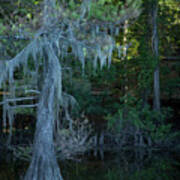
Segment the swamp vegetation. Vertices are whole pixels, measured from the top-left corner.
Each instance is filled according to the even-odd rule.
[[[0,168],[0,179],[49,180],[57,180],[68,179],[72,180],[91,179],[107,180],[132,179],[175,179],[179,177],[180,125],[179,121],[180,113],[178,107],[180,103],[179,90],[180,85],[179,72],[179,66],[180,34],[178,30],[180,26],[179,16],[180,4],[179,0],[50,0],[22,0],[7,1],[1,0],[0,5],[0,155]]]

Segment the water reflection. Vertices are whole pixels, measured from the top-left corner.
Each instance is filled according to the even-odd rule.
[[[64,167],[62,168],[65,180],[122,180],[163,180],[175,180],[180,178],[180,156],[176,154],[172,153],[167,153],[161,152],[157,153],[153,153],[147,150],[145,151],[137,150],[135,151],[128,151],[116,153],[110,155],[106,153],[104,155],[105,159],[100,161],[95,159],[91,159],[87,162],[79,163],[72,163],[68,162],[64,163]],[[99,153],[99,159],[101,159],[101,155]]]
[[[170,180],[174,180],[179,179],[180,175],[180,154],[159,152],[160,153],[154,153],[146,151],[140,152],[142,151],[129,151],[131,150],[117,153],[104,153],[104,160],[100,160],[96,157],[89,157],[89,159],[82,162],[78,162],[66,161],[60,163],[63,175],[65,180],[126,180]],[[27,162],[18,161],[14,161],[11,159],[5,159],[0,161],[0,180],[18,180],[22,177],[26,170],[28,166]],[[100,159],[103,157],[98,158]]]

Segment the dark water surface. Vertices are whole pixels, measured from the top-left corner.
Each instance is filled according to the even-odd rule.
[[[104,160],[100,160],[98,157],[94,158],[92,156],[80,162],[66,161],[59,162],[64,179],[65,180],[176,180],[180,179],[180,153],[166,152],[150,153],[138,151],[126,151],[119,153],[105,153]],[[19,180],[25,172],[29,163],[18,160],[13,161],[12,156],[6,155],[2,151],[0,162],[0,180]]]

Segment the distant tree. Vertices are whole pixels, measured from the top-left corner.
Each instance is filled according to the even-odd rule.
[[[154,58],[156,61],[156,65],[154,73],[154,99],[153,104],[154,110],[160,111],[160,80],[159,73],[160,75],[159,68],[159,44],[158,29],[158,25],[157,21],[158,17],[158,0],[154,0],[152,3],[152,35],[152,49],[154,57]]]
[[[7,88],[7,84],[10,89],[11,98],[4,97],[2,104],[4,108],[4,123],[6,120],[6,115],[8,115],[9,124],[12,126],[13,120],[14,109],[19,106],[16,102],[27,98],[16,97],[16,79],[14,76],[16,70],[22,68],[24,74],[34,86],[30,89],[25,90],[38,94],[38,104],[26,105],[19,105],[22,107],[33,107],[37,106],[37,119],[33,150],[33,154],[30,166],[25,176],[25,180],[59,180],[63,179],[60,173],[54,150],[53,138],[55,126],[58,120],[59,107],[63,104],[62,83],[62,70],[61,61],[71,56],[80,61],[82,65],[82,74],[85,69],[85,65],[87,61],[92,61],[95,69],[99,64],[101,68],[106,64],[110,67],[113,50],[116,49],[116,44],[113,38],[113,36],[119,32],[119,30],[126,20],[134,19],[138,16],[140,12],[139,8],[141,3],[140,0],[127,0],[125,8],[122,1],[104,0],[85,0],[81,1],[69,0],[43,0],[43,7],[42,24],[38,31],[34,34],[32,39],[29,44],[12,59],[0,61],[0,87]],[[40,86],[38,86],[38,78],[39,80]]]

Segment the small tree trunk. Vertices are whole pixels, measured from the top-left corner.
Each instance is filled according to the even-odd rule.
[[[157,65],[156,65],[154,73],[154,95],[153,106],[154,110],[159,111],[160,111],[160,87],[159,70],[159,58],[158,41],[158,32],[157,21],[158,5],[158,0],[155,0],[153,4],[152,15],[153,32],[152,33],[152,48],[156,62]]]
[[[158,64],[154,72],[154,95],[153,106],[154,110],[159,111],[160,111],[160,91],[159,76],[159,66]]]
[[[123,42],[124,45],[123,50],[123,59],[125,59],[127,55],[127,41],[128,27],[128,20],[126,20],[124,24],[124,29]]]

